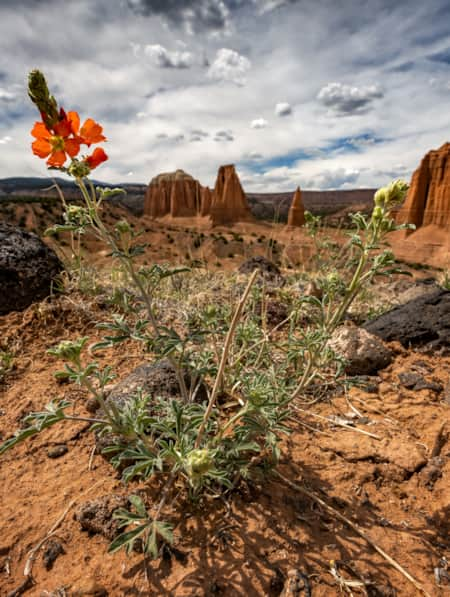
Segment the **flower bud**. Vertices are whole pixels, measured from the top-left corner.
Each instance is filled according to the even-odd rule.
[[[62,341],[55,347],[46,351],[50,354],[69,361],[76,361],[79,357],[83,348],[89,338],[84,337],[76,341]]]
[[[386,188],[387,200],[389,206],[397,205],[402,202],[408,190],[409,186],[404,180],[398,179],[390,183],[391,184]]]
[[[186,459],[186,470],[190,477],[194,481],[211,470],[214,461],[210,452],[208,449],[193,449],[188,455]]]
[[[126,234],[131,232],[131,227],[129,223],[125,220],[120,220],[122,221],[117,222],[115,226],[115,230],[120,234]]]
[[[372,219],[378,221],[383,219],[384,215],[384,211],[382,207],[380,206],[376,206],[373,211],[372,214]]]
[[[73,176],[75,178],[84,178],[89,176],[91,170],[89,166],[86,162],[77,160],[78,159],[73,159],[67,171],[69,175]]]
[[[374,198],[374,200],[375,206],[379,207],[383,207],[385,205],[386,201],[386,188],[381,188],[375,193]]]
[[[69,205],[66,211],[66,219],[70,224],[83,225],[87,224],[88,222],[87,212],[85,208],[75,205]]]
[[[50,95],[47,83],[45,78],[41,71],[36,69],[29,72],[28,83],[28,93],[30,98],[37,107],[41,114],[43,121],[50,131],[59,120],[59,116],[57,103],[54,97]]]

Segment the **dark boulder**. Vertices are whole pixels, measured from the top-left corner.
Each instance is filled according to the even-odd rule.
[[[283,285],[285,282],[280,270],[277,265],[268,259],[262,256],[255,256],[242,263],[238,271],[242,274],[251,274],[256,269],[267,282],[278,285]]]
[[[38,236],[11,225],[0,222],[0,315],[25,309],[31,304],[48,296],[51,292],[52,282],[57,275],[64,268],[55,253],[40,240]]]
[[[139,366],[113,388],[108,396],[106,401],[115,405],[120,411],[128,406],[139,391],[150,397],[147,408],[150,414],[155,414],[155,405],[157,397],[166,400],[181,400],[181,393],[176,371],[167,359],[153,363],[146,363]],[[208,397],[206,386],[201,380],[196,379],[185,369],[184,374],[184,380],[187,390],[193,393],[193,401],[199,403],[206,401]],[[101,435],[97,434],[96,439],[97,451],[101,452],[106,448],[117,443],[117,438],[111,435]]]
[[[431,294],[420,296],[402,305],[395,308],[364,325],[365,329],[371,333],[376,335],[385,341],[399,341],[404,347],[424,347],[431,349],[450,348],[450,291],[439,289]]]

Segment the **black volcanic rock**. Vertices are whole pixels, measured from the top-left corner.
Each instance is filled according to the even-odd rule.
[[[393,309],[363,326],[367,331],[380,337],[385,341],[399,341],[403,346],[424,347],[435,349],[445,347],[450,347],[450,291],[439,289],[431,294],[421,296]]]
[[[63,267],[56,254],[39,239],[35,234],[29,233],[19,228],[0,222],[0,315],[13,311],[23,310],[31,304],[44,298],[50,294],[52,281],[58,273],[62,271]]]

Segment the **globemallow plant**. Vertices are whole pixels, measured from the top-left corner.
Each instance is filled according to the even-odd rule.
[[[248,302],[265,291],[253,286],[258,272],[254,271],[233,310],[220,305],[210,306],[196,314],[195,324],[184,333],[159,323],[155,307],[155,296],[165,292],[165,282],[189,270],[160,265],[138,266],[136,258],[145,253],[145,246],[137,243],[139,236],[126,220],[118,222],[111,229],[106,227],[101,216],[104,202],[121,189],[95,188],[89,178],[90,172],[108,158],[102,148],[96,148],[91,155],[80,155],[81,148],[106,141],[101,126],[89,117],[81,127],[78,114],[59,107],[40,71],[31,71],[29,78],[29,95],[39,110],[42,120],[33,126],[33,153],[47,161],[48,167],[65,172],[74,179],[81,193],[82,205],[68,205],[61,194],[64,210],[64,224],[52,227],[55,232],[66,231],[80,235],[88,232],[109,246],[113,259],[119,260],[136,292],[138,307],[128,304],[126,313],[100,325],[107,335],[87,352],[88,337],[63,342],[47,351],[66,364],[56,375],[82,387],[101,406],[94,417],[76,413],[80,405],[68,400],[50,402],[43,411],[34,412],[25,417],[22,428],[0,446],[0,455],[27,438],[63,421],[90,421],[96,434],[109,439],[104,450],[127,484],[133,480],[149,481],[156,476],[165,480],[156,506],[148,508],[140,497],[130,496],[131,510],[119,509],[115,515],[123,532],[111,543],[110,552],[123,548],[129,552],[138,540],[146,552],[158,558],[162,544],[173,542],[173,522],[163,519],[172,488],[183,489],[191,500],[199,501],[231,491],[244,479],[260,478],[278,464],[281,436],[289,431],[287,424],[293,402],[300,397],[334,360],[334,356],[326,346],[329,338],[362,288],[378,275],[395,270],[392,252],[380,250],[385,236],[396,227],[390,216],[391,209],[402,200],[407,189],[406,183],[397,180],[376,193],[374,209],[369,219],[357,213],[353,218],[356,229],[347,248],[350,277],[331,271],[321,281],[323,298],[304,297],[289,315],[289,330],[284,340],[274,343],[248,307]],[[179,398],[166,400],[137,391],[122,407],[108,400],[105,389],[115,377],[111,367],[102,368],[89,356],[94,352],[129,340],[137,342],[154,358],[168,358],[176,374],[179,385]],[[298,325],[302,309],[313,309],[316,319],[308,325]],[[197,396],[202,383],[208,396],[202,403]],[[195,382],[186,385],[186,371]],[[229,398],[224,403],[218,396]]]

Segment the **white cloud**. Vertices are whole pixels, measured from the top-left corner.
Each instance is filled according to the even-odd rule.
[[[260,118],[252,120],[250,126],[254,129],[262,129],[267,127],[268,125],[268,121],[263,118]]]
[[[13,140],[12,139],[10,136],[5,136],[0,138],[0,144],[6,144]]]
[[[194,57],[192,53],[188,51],[171,51],[159,44],[152,45],[146,45],[144,49],[144,53],[152,62],[156,66],[160,68],[172,68],[181,69],[190,68],[194,62]]]
[[[323,105],[342,115],[360,114],[366,112],[373,100],[378,99],[383,97],[383,92],[378,84],[366,86],[356,87],[336,82],[332,82],[323,87],[318,93],[317,98]]]
[[[0,102],[12,102],[17,98],[17,94],[2,88],[0,88]]]
[[[234,50],[226,48],[220,48],[217,52],[214,60],[208,70],[208,77],[212,79],[230,81],[240,85],[246,84],[246,73],[251,69],[251,63],[249,59]]]
[[[290,104],[286,102],[281,102],[276,104],[275,109],[275,115],[279,117],[282,117],[287,116],[292,114],[292,108]]]

